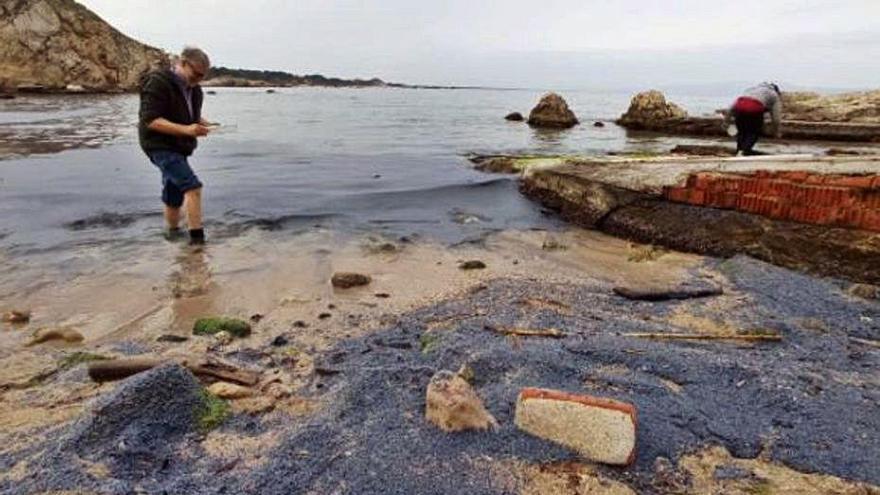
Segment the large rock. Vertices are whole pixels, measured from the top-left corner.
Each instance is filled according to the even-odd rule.
[[[783,120],[790,120],[820,122],[880,123],[880,90],[863,92],[853,92],[829,95],[807,92],[783,92]]]
[[[542,97],[537,106],[533,108],[529,116],[528,124],[537,127],[560,128],[569,128],[578,124],[579,122],[575,115],[569,108],[565,100],[560,96],[554,93],[548,93]]]
[[[622,115],[618,122],[622,126],[629,128],[652,128],[665,121],[687,118],[687,113],[682,108],[675,104],[667,101],[662,92],[655,90],[639,93],[632,98],[630,106],[626,113]]]
[[[455,432],[474,429],[483,430],[497,426],[496,420],[485,408],[481,400],[466,380],[457,374],[445,370],[437,373],[431,379],[427,389],[426,398],[426,419],[443,430],[449,432]]]
[[[151,68],[168,63],[168,56],[162,51],[140,43],[122,34],[85,7],[72,0],[6,0],[0,7],[0,89],[33,88],[63,91],[68,89],[105,91],[131,90],[137,87],[140,77]]]

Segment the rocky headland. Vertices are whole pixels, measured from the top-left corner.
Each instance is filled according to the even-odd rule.
[[[0,4],[0,92],[27,91],[111,92],[132,90],[137,87],[140,77],[152,68],[168,63],[168,55],[161,50],[143,44],[124,35],[88,9],[72,0],[11,0]]]
[[[123,34],[86,7],[73,0],[10,0],[0,5],[0,95],[18,92],[33,93],[106,93],[136,91],[142,76],[152,69],[169,65],[172,55],[160,49],[146,45]],[[341,88],[381,87],[430,88],[385,82],[380,79],[345,79],[314,74],[301,76],[279,71],[268,71],[215,67],[203,85],[229,87],[282,87],[307,86]]]

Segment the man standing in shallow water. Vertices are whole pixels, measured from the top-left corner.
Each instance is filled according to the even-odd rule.
[[[188,163],[188,158],[197,146],[197,138],[208,135],[208,123],[201,115],[203,93],[199,84],[210,68],[209,57],[200,49],[187,47],[171,67],[151,72],[143,78],[140,95],[139,126],[139,144],[151,161],[162,173],[162,200],[164,204],[164,216],[168,229],[167,238],[172,239],[180,237],[181,206],[185,209],[191,244],[204,244],[205,236],[202,221],[201,192],[202,184]]]

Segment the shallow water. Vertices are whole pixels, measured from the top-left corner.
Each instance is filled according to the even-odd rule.
[[[472,153],[601,154],[611,151],[668,149],[686,139],[628,134],[610,122],[626,109],[631,95],[570,92],[564,94],[584,124],[568,131],[539,131],[502,119],[511,110],[526,114],[542,94],[535,90],[444,90],[288,88],[269,94],[262,90],[221,88],[205,98],[204,115],[224,125],[201,143],[191,162],[204,184],[206,226],[211,243],[224,243],[237,237],[265,243],[324,230],[346,235],[380,235],[390,238],[424,239],[447,244],[475,241],[490,233],[507,230],[554,229],[562,224],[519,194],[513,177],[481,174],[471,169],[465,156]],[[134,94],[110,96],[35,96],[0,102],[0,276],[4,281],[0,301],[17,300],[35,290],[83,276],[128,271],[139,260],[163,257],[159,174],[137,146],[136,125],[138,97]],[[697,115],[723,105],[724,97],[699,99],[671,96]],[[605,128],[593,127],[595,120],[607,121]]]

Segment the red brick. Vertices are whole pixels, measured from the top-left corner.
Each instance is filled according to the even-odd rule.
[[[794,221],[801,222],[805,222],[806,218],[807,208],[803,206],[791,206],[789,213],[789,218]]]
[[[850,175],[848,176],[840,176],[834,177],[832,181],[828,184],[840,187],[867,188],[871,188],[874,177],[867,175],[858,176],[854,175]]]
[[[667,199],[674,202],[687,203],[689,202],[689,191],[687,188],[673,187],[667,187],[665,190],[664,195]]]
[[[874,209],[870,210],[864,210],[859,227],[863,229],[868,230],[880,232],[880,211]]]
[[[706,204],[706,191],[697,189],[693,189],[689,191],[689,203],[697,205],[701,205],[701,206]]]
[[[610,399],[585,395],[578,395],[560,391],[531,388],[521,389],[517,400],[514,421],[518,428],[531,434],[572,449],[588,459],[599,462],[616,465],[630,465],[636,458],[637,419],[636,408],[631,404]]]
[[[802,182],[806,180],[811,174],[806,171],[786,171],[779,173],[779,178],[795,182]]]
[[[815,174],[811,174],[805,179],[804,184],[807,185],[812,185],[814,186],[823,184],[824,180],[823,176]]]

